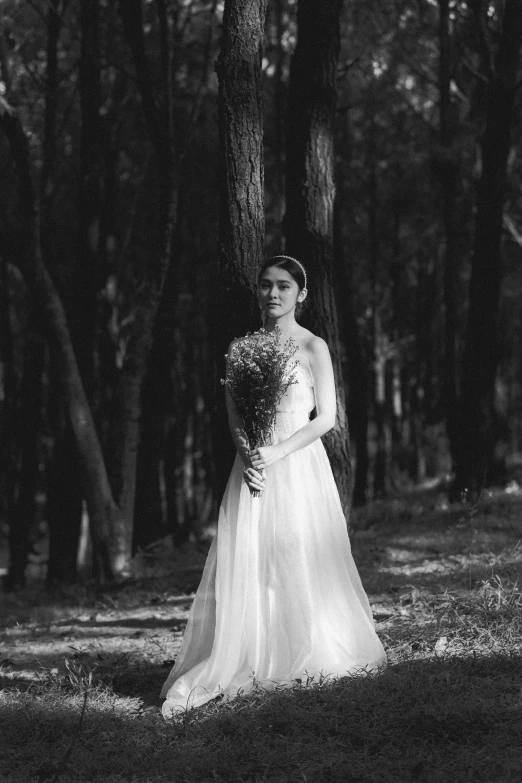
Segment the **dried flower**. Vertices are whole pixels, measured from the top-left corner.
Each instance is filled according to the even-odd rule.
[[[243,427],[251,449],[269,443],[273,432],[279,402],[289,387],[297,381],[294,371],[298,364],[298,360],[291,361],[299,347],[291,337],[282,346],[280,329],[276,327],[271,333],[263,329],[246,336],[234,345],[231,357],[228,359],[226,379],[221,379],[221,383],[226,386],[235,404],[237,411],[243,422]]]

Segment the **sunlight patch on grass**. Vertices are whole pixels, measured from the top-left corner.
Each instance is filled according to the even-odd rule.
[[[363,582],[371,585],[378,632],[387,648],[390,666],[380,674],[268,691],[261,688],[235,699],[216,701],[166,722],[159,713],[159,689],[173,661],[190,604],[189,581],[182,576],[171,586],[171,576],[127,587],[115,595],[70,595],[64,610],[58,599],[39,597],[33,607],[29,596],[8,597],[9,630],[18,628],[0,659],[0,766],[3,783],[50,783],[58,773],[60,783],[248,783],[323,783],[463,783],[519,783],[522,764],[522,589],[517,578],[522,571],[522,504],[519,497],[494,496],[471,515],[462,509],[437,512],[434,501],[417,493],[413,502],[379,504],[381,518],[356,537]],[[81,732],[78,725],[87,691],[86,707]],[[429,563],[440,563],[442,571],[430,571]],[[34,660],[34,650],[41,652],[40,664]]]

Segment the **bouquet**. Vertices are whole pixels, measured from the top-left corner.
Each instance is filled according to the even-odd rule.
[[[271,333],[262,328],[258,331],[250,334],[235,345],[228,363],[226,379],[221,379],[221,383],[227,388],[235,404],[237,411],[243,422],[243,428],[249,443],[250,449],[269,443],[273,432],[279,402],[288,389],[296,380],[294,371],[299,360],[289,363],[299,348],[291,337],[282,346],[280,329],[276,327]],[[253,492],[253,497],[258,497],[260,492]]]

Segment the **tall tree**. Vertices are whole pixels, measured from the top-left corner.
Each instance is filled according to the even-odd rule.
[[[98,294],[100,286],[100,248],[103,243],[101,228],[103,208],[103,132],[100,48],[100,0],[80,0],[80,42],[79,89],[81,125],[80,140],[80,173],[78,193],[78,239],[72,288],[65,301],[75,353],[86,392],[91,404],[94,378],[94,339]],[[77,555],[84,492],[79,458],[71,428],[65,416],[57,415],[55,427],[56,434],[47,505],[50,534],[50,548],[47,578],[49,583],[75,580]],[[47,55],[46,102],[44,132],[44,181],[41,188],[42,212],[48,221],[42,234],[43,255],[52,258],[49,237],[53,222],[52,203],[45,190],[51,185],[56,152],[56,121],[57,51],[60,26],[59,6],[50,5],[47,18]],[[60,394],[55,394],[57,401],[61,402]]]
[[[442,215],[445,242],[444,253],[443,285],[445,318],[444,327],[444,358],[442,402],[447,431],[450,442],[455,442],[458,426],[457,403],[457,354],[458,320],[456,292],[458,273],[458,248],[457,244],[458,216],[458,207],[457,202],[459,169],[454,132],[454,116],[456,111],[451,99],[451,80],[453,76],[453,42],[452,38],[449,0],[439,0],[439,22],[438,26],[439,52],[438,84],[439,88],[439,133],[438,144],[435,148],[434,165],[441,185]]]
[[[105,460],[80,372],[63,303],[42,258],[39,228],[28,137],[16,113],[5,100],[0,99],[0,126],[8,139],[18,175],[19,189],[19,207],[23,224],[14,247],[13,237],[4,237],[3,248],[8,255],[14,255],[22,270],[27,284],[43,317],[53,350],[53,360],[80,458],[84,491],[92,530],[97,572],[100,578],[124,577],[129,573],[132,543],[137,448],[139,437],[140,393],[152,337],[153,325],[172,251],[172,238],[176,212],[176,192],[172,151],[171,92],[167,92],[168,100],[158,107],[151,95],[151,82],[144,46],[141,4],[128,2],[122,12],[125,28],[134,58],[146,121],[157,157],[161,197],[160,204],[163,245],[141,272],[139,294],[135,303],[133,324],[123,364],[113,396],[114,408]],[[88,222],[88,230],[96,234],[96,218]]]
[[[346,380],[349,390],[348,410],[351,423],[350,429],[355,449],[355,472],[353,490],[353,505],[363,505],[367,500],[369,456],[368,443],[369,403],[367,369],[363,346],[354,309],[352,275],[344,253],[343,211],[349,207],[343,187],[344,180],[342,169],[338,174],[338,189],[335,201],[334,227],[336,268],[335,276],[338,281],[337,297],[339,312],[342,317],[343,334],[347,359],[345,371]],[[342,134],[343,153],[347,153],[346,134]]]
[[[511,144],[517,83],[519,71],[522,40],[522,0],[505,0],[497,48],[495,53],[487,23],[488,3],[479,3],[480,38],[485,49],[488,71],[487,110],[485,128],[480,144],[482,169],[478,185],[476,219],[469,296],[469,310],[462,370],[459,428],[459,443],[454,455],[456,472],[453,493],[467,492],[472,497],[476,496],[486,481],[488,464],[491,460],[494,386],[499,357],[498,317],[502,274],[501,238],[506,192],[507,162]]]
[[[125,36],[134,62],[144,116],[154,151],[159,185],[159,206],[160,246],[140,273],[139,293],[136,297],[132,330],[113,394],[113,408],[105,450],[107,475],[110,485],[113,513],[110,526],[112,569],[116,576],[126,576],[130,573],[134,522],[137,458],[140,429],[141,407],[141,391],[152,341],[154,323],[171,257],[177,207],[177,186],[174,159],[173,97],[169,69],[160,83],[164,90],[163,101],[158,98],[152,82],[145,44],[143,15],[141,0],[127,0],[118,4]],[[169,18],[168,3],[158,2],[159,27],[168,34],[162,36],[162,46],[166,47],[161,58],[169,64],[173,36],[169,35]],[[93,223],[91,219],[87,230],[92,230]]]
[[[267,0],[225,0],[221,51],[216,66],[219,80],[218,109],[220,136],[220,159],[221,177],[219,229],[219,257],[216,283],[213,293],[213,304],[216,344],[216,366],[218,375],[224,372],[223,352],[229,341],[260,322],[255,295],[257,271],[263,262],[265,233],[264,207],[262,59],[265,20]],[[223,405],[217,407],[214,418],[216,448],[222,451],[224,443],[230,443]],[[217,479],[218,492],[222,491],[230,468],[230,460],[222,459]],[[228,456],[232,458],[232,447]]]
[[[95,425],[82,382],[62,301],[42,258],[28,138],[16,113],[4,100],[0,98],[0,127],[8,140],[18,176],[18,195],[21,228],[15,237],[7,235],[0,238],[0,246],[3,252],[18,263],[41,318],[52,348],[55,369],[60,379],[60,387],[66,401],[67,414],[75,436],[84,475],[85,495],[88,506],[98,571],[100,575],[110,578],[115,574],[114,561],[111,555],[111,529],[120,512],[113,500]]]
[[[291,63],[288,96],[286,143],[286,190],[287,208],[284,227],[287,252],[302,261],[309,271],[309,294],[306,323],[328,342],[332,355],[337,391],[337,418],[335,428],[326,435],[325,442],[345,513],[349,512],[352,490],[352,481],[338,322],[333,278],[334,256],[333,225],[335,188],[334,181],[334,132],[336,97],[336,75],[340,46],[340,19],[342,0],[299,0],[297,17],[298,37]]]
[[[10,554],[9,569],[4,582],[4,588],[9,591],[26,585],[25,570],[28,562],[31,530],[35,521],[35,502],[39,473],[39,440],[41,432],[41,420],[43,388],[42,375],[45,362],[45,347],[41,336],[31,330],[26,339],[23,376],[16,414],[11,426],[16,428],[20,443],[16,461],[16,480],[9,510],[9,544]],[[9,444],[12,450],[15,442],[11,439]]]

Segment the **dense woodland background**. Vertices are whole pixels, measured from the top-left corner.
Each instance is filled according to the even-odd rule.
[[[299,257],[310,271],[310,304],[304,323],[329,341],[338,382],[339,417],[327,445],[345,509],[429,479],[445,480],[450,500],[475,499],[486,484],[511,480],[522,445],[522,315],[521,84],[522,2],[518,0],[269,0],[4,0],[1,5],[0,80],[0,520],[10,556],[5,588],[23,585],[27,561],[38,538],[48,542],[48,584],[73,581],[84,571],[102,580],[129,575],[132,553],[171,533],[176,546],[201,537],[214,523],[230,461],[222,391],[223,355],[231,338],[261,326],[253,294],[256,270],[267,253],[286,251]]]

